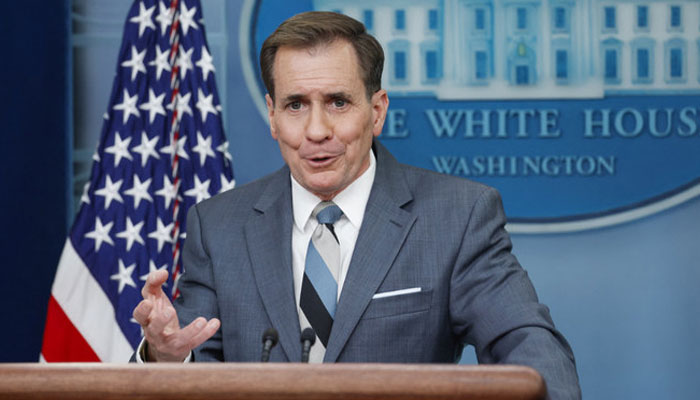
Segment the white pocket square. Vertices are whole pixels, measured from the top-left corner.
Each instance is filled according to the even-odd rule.
[[[413,287],[415,288],[410,288],[397,290],[386,292],[376,293],[372,298],[372,299],[376,299],[404,295],[408,294],[421,292],[421,287]]]

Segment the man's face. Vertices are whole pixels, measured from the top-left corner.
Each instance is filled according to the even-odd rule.
[[[347,41],[337,40],[330,44],[308,49],[300,49],[285,47],[278,49],[274,63],[275,101],[266,95],[271,134],[278,142],[282,156],[289,167],[294,178],[305,188],[323,200],[329,200],[359,177],[369,167],[369,153],[373,137],[380,135],[388,107],[388,98],[385,90],[378,91],[368,100],[354,49]]]

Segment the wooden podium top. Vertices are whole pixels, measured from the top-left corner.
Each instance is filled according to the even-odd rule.
[[[538,373],[531,368],[518,366],[485,366],[410,364],[280,364],[241,363],[153,364],[142,365],[129,364],[70,363],[66,364],[0,364],[0,399],[147,399],[190,400],[239,399],[307,399],[311,400],[382,399],[542,399],[546,396],[544,382]]]

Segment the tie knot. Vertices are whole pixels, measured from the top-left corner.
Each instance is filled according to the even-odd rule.
[[[343,214],[342,210],[338,206],[332,202],[320,202],[316,207],[312,213],[312,216],[315,216],[319,223],[324,224],[334,224]]]

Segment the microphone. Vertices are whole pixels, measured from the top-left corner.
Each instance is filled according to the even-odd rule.
[[[261,358],[261,362],[269,362],[270,353],[271,349],[277,344],[278,340],[278,332],[273,328],[268,328],[263,334],[262,339],[263,345]]]
[[[313,329],[308,327],[302,331],[301,336],[302,349],[301,360],[302,363],[309,363],[309,355],[311,347],[314,345],[316,339],[316,335]]]

